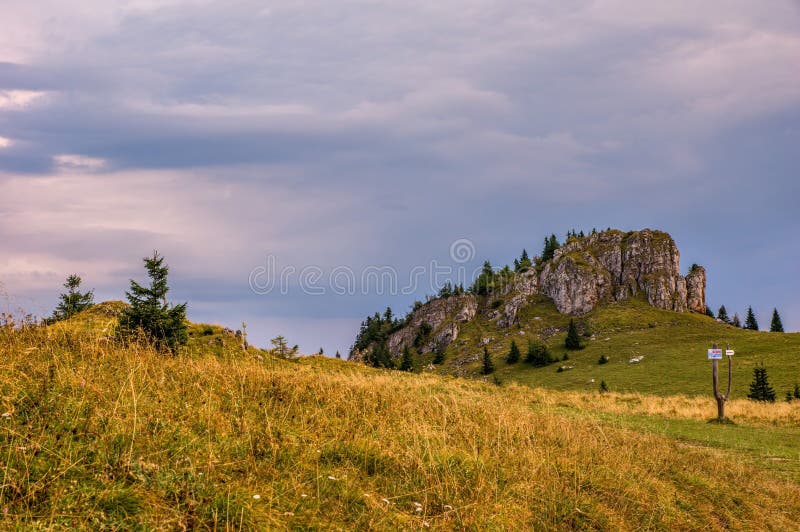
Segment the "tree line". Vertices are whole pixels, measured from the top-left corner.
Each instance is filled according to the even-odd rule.
[[[722,322],[733,326],[739,328],[756,331],[760,330],[758,322],[752,307],[748,306],[744,323],[743,324],[737,312],[730,317],[725,305],[721,305],[716,315],[708,308],[706,313],[711,317],[715,317]],[[769,332],[785,332],[778,309],[774,307],[770,324]]]

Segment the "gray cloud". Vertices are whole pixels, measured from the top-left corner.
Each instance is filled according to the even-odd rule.
[[[297,266],[393,264],[403,271],[446,254],[450,241],[465,236],[475,241],[481,258],[505,263],[524,246],[536,250],[543,235],[573,228],[658,226],[675,234],[686,262],[710,265],[710,301],[742,309],[747,305],[786,308],[786,325],[800,329],[800,315],[786,296],[799,288],[741,281],[768,255],[772,270],[792,284],[797,246],[767,244],[796,242],[800,223],[795,208],[800,75],[790,66],[800,54],[797,6],[790,1],[759,5],[742,2],[672,2],[658,5],[606,0],[598,2],[321,2],[290,3],[179,1],[84,1],[65,4],[44,1],[35,8],[17,1],[4,9],[9,30],[0,38],[0,136],[9,141],[0,145],[0,230],[6,258],[0,273],[6,287],[47,307],[66,272],[82,271],[106,297],[120,297],[141,256],[158,247],[174,267],[176,297],[190,300],[202,319],[223,321],[238,310],[267,336],[269,325],[309,315],[317,327],[332,331],[385,304],[403,307],[422,293],[393,300],[376,297],[307,299],[298,294],[266,300],[247,291],[247,274],[270,252]],[[319,343],[319,334],[295,327],[299,342]],[[338,349],[354,330],[335,334]]]

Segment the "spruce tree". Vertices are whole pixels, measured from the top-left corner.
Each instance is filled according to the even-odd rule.
[[[753,381],[750,385],[750,392],[747,397],[752,400],[768,402],[775,402],[776,396],[773,388],[769,385],[767,371],[763,364],[754,368],[754,377]]]
[[[89,291],[84,293],[80,292],[81,278],[76,273],[68,276],[63,286],[68,291],[59,295],[60,301],[55,309],[51,321],[57,321],[67,319],[76,314],[92,306],[93,304],[93,291]]]
[[[543,367],[555,361],[551,355],[546,345],[546,344],[538,342],[529,342],[525,361],[536,367]]]
[[[731,321],[731,325],[735,327],[740,328],[742,327],[741,321],[739,316],[738,313],[734,313],[734,315]]]
[[[402,358],[399,370],[408,372],[413,371],[413,361],[410,349],[408,347],[404,347],[402,354]]]
[[[484,346],[482,371],[482,374],[488,375],[494,372],[495,370],[488,348]]]
[[[724,305],[722,305],[719,309],[717,315],[717,319],[718,319],[726,323],[730,323],[730,319],[728,315],[727,311]]]
[[[175,354],[179,346],[185,345],[188,340],[186,317],[186,303],[171,306],[166,299],[169,288],[167,281],[169,268],[164,262],[164,258],[155,251],[152,257],[144,257],[145,268],[150,279],[150,287],[145,287],[130,279],[130,290],[125,293],[130,306],[120,316],[120,328],[123,333],[128,335],[141,331],[160,349],[165,349]]]
[[[436,346],[434,353],[434,357],[432,363],[435,364],[440,365],[444,363],[445,359],[446,348],[442,343]]]
[[[335,358],[340,359],[341,359],[341,355],[339,351],[337,350],[335,354]]]
[[[756,318],[752,309],[752,307],[748,307],[748,309],[744,327],[744,329],[759,331],[759,327]]]
[[[710,307],[706,306],[705,313],[708,316],[713,318],[715,317],[713,312]]]
[[[778,312],[776,308],[773,311],[770,329],[770,332],[784,332],[782,322]]]
[[[576,326],[573,319],[571,319],[569,325],[566,339],[565,340],[565,347],[570,350],[578,350],[583,348],[579,334]]]
[[[510,364],[514,364],[520,361],[520,351],[515,341],[513,339],[509,351],[506,357],[506,362]]]

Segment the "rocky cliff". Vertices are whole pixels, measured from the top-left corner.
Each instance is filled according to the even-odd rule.
[[[405,347],[413,346],[422,353],[446,346],[458,337],[460,325],[474,319],[479,309],[488,306],[486,316],[500,329],[517,324],[519,311],[529,303],[531,296],[541,294],[550,298],[560,313],[575,315],[585,314],[603,302],[622,301],[632,297],[644,297],[653,307],[680,312],[687,311],[706,312],[705,296],[706,276],[703,267],[694,265],[685,277],[680,274],[680,254],[670,234],[655,230],[646,229],[626,233],[616,230],[603,231],[583,238],[572,238],[555,252],[551,259],[525,271],[516,273],[499,285],[491,295],[482,297],[471,294],[435,299],[415,309],[400,328],[389,335],[386,343],[390,353],[396,357]],[[501,302],[496,306],[487,304],[489,300]]]

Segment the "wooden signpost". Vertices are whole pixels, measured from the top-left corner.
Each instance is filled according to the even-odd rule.
[[[718,416],[717,421],[721,423],[725,421],[725,403],[729,396],[731,391],[732,379],[732,358],[735,352],[729,348],[727,343],[724,352],[728,361],[728,375],[727,392],[724,394],[720,393],[718,383],[718,360],[722,359],[723,350],[718,348],[717,344],[713,344],[712,349],[708,349],[708,357],[712,362],[712,372],[713,392],[718,408]]]

